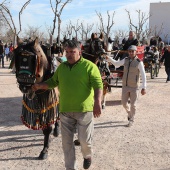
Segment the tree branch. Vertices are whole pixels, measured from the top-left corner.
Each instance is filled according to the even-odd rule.
[[[18,33],[18,35],[21,31],[21,15],[23,11],[27,6],[30,2],[32,0],[28,0],[22,7],[19,13],[19,21],[20,29]]]

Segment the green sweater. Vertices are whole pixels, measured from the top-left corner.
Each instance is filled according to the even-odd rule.
[[[60,92],[60,96],[59,109],[61,113],[64,112],[82,112],[93,111],[94,99],[94,89],[102,89],[103,85],[100,73],[98,67],[93,63],[92,62],[81,57],[81,58],[76,64],[71,67],[67,61],[60,64],[53,76],[45,82],[47,83],[49,88],[51,89],[57,86],[58,86]]]

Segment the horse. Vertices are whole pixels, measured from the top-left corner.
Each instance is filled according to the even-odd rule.
[[[50,142],[50,134],[52,131],[52,125],[55,124],[53,135],[58,137],[59,133],[58,125],[59,127],[58,118],[58,95],[55,89],[49,90],[40,90],[33,92],[31,86],[35,83],[39,83],[48,79],[53,75],[50,68],[50,64],[39,43],[37,37],[34,41],[25,43],[18,37],[17,40],[17,44],[18,44],[17,48],[13,51],[16,70],[16,77],[18,85],[20,90],[23,94],[21,119],[24,125],[31,129],[36,130],[42,130],[44,135],[44,144],[43,148],[38,157],[41,160],[46,159],[48,155],[48,150]]]
[[[106,94],[109,90],[110,92],[110,80],[109,75],[110,77],[110,72],[109,68],[108,63],[105,58],[105,57],[103,56],[107,54],[104,49],[103,43],[101,39],[97,37],[97,34],[93,33],[92,32],[91,39],[91,40],[89,44],[89,48],[88,46],[85,51],[82,51],[82,56],[86,59],[87,59],[91,61],[97,65],[101,74],[101,76],[103,80],[103,88],[102,105],[102,109],[106,108],[105,107],[106,99]],[[89,40],[88,41],[89,43]]]

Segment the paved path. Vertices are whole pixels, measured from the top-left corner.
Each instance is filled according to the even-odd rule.
[[[112,88],[112,93],[108,95],[106,107],[101,117],[95,120],[94,149],[94,153],[93,162],[90,170],[170,170],[170,84],[164,82],[166,77],[164,70],[164,67],[162,67],[158,78],[151,80],[148,73],[147,79],[148,81],[147,95],[143,96],[140,96],[137,109],[138,109],[135,119],[134,125],[130,128],[124,127],[127,123],[127,115],[122,107],[120,102],[121,94],[121,89],[116,88]],[[27,129],[20,121],[22,95],[17,86],[15,77],[8,68],[0,68],[0,170],[64,170],[63,152],[61,146],[61,135],[57,138],[52,136],[52,142],[49,151],[49,155],[48,159],[43,161],[37,160],[37,158],[43,146],[43,136],[41,131],[35,131]],[[78,170],[83,170],[82,165],[83,159],[81,154],[80,147],[76,147],[77,164]],[[6,67],[9,63],[6,62]]]

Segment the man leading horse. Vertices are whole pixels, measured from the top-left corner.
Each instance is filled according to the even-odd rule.
[[[68,40],[65,44],[65,48],[67,61],[60,64],[58,68],[52,77],[46,81],[42,83],[35,84],[31,87],[35,91],[42,89],[46,90],[48,89],[52,89],[57,86],[58,86],[60,93],[60,116],[61,124],[62,142],[64,154],[65,161],[65,165],[66,169],[76,169],[75,149],[73,139],[76,127],[77,127],[78,131],[78,139],[80,143],[83,156],[84,160],[83,165],[84,169],[88,169],[90,167],[92,159],[92,140],[94,125],[93,121],[93,117],[100,117],[101,113],[101,100],[103,84],[99,70],[95,64],[87,60],[80,56],[81,52],[80,43],[75,40]]]

